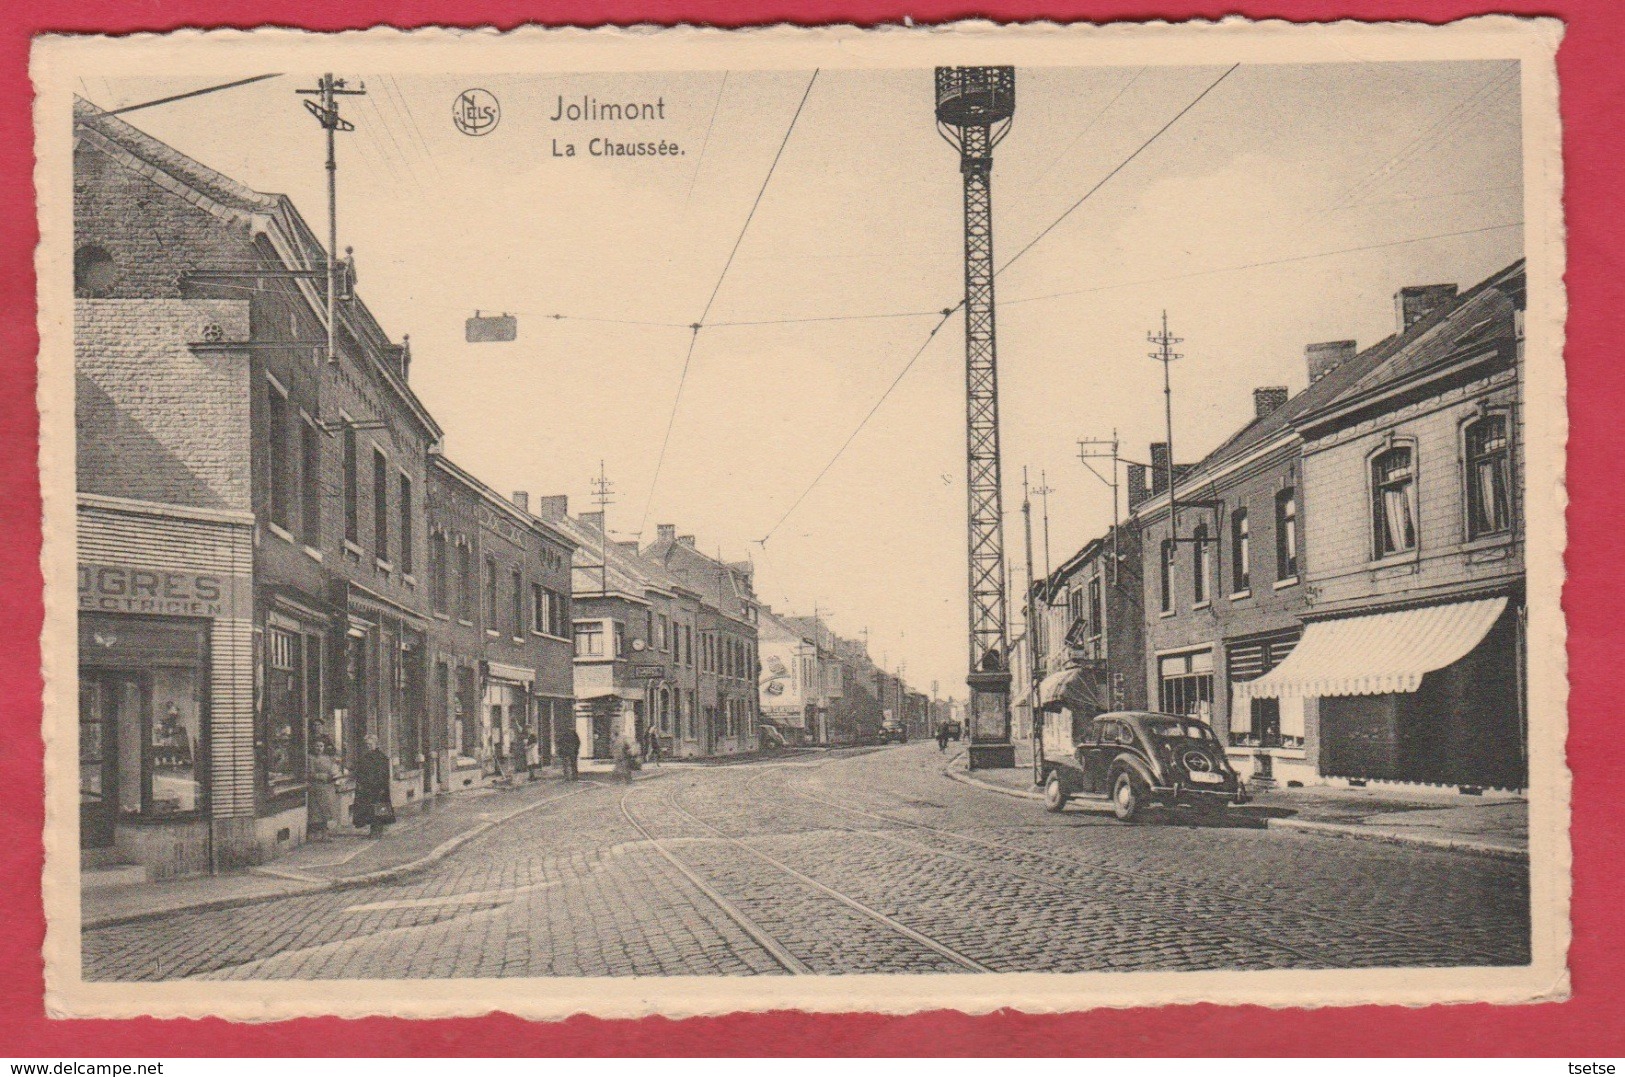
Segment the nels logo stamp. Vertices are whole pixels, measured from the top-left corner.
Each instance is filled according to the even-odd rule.
[[[496,97],[487,90],[475,88],[460,93],[453,104],[453,123],[461,133],[474,137],[483,136],[493,131],[501,119],[501,109]]]

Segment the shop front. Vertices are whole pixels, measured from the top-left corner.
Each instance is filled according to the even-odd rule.
[[[369,736],[374,737],[391,762],[391,794],[397,808],[420,801],[425,787],[426,709],[428,699],[427,640],[422,616],[349,582],[341,622],[345,637],[337,649],[342,667],[336,681],[332,727],[338,731],[337,746],[346,771],[353,771]]]
[[[1226,751],[1231,763],[1245,779],[1263,787],[1278,782],[1308,782],[1317,776],[1314,761],[1310,758],[1308,739],[1309,717],[1315,706],[1314,700],[1297,698],[1284,699],[1252,695],[1244,686],[1267,675],[1286,661],[1302,637],[1302,628],[1292,627],[1230,640],[1225,645],[1227,671],[1231,694]]]
[[[1289,657],[1267,675],[1237,687],[1237,699],[1277,701],[1283,715],[1291,713],[1307,699],[1318,700],[1321,775],[1358,782],[1385,781],[1519,790],[1527,784],[1526,734],[1521,677],[1522,606],[1504,595],[1370,613],[1310,623]]]
[[[484,717],[482,765],[487,776],[499,776],[511,781],[528,769],[528,747],[535,737],[531,693],[536,671],[490,661],[487,665],[482,712]]]
[[[1212,647],[1204,647],[1195,650],[1158,654],[1158,710],[1166,714],[1194,717],[1211,723],[1213,716],[1214,684],[1214,660]]]
[[[252,746],[252,590],[249,572],[251,529],[225,514],[190,516],[189,510],[112,504],[112,499],[82,498],[79,515],[77,743],[82,864],[129,863],[145,866],[151,878],[190,874],[262,860],[271,854],[257,843]]]

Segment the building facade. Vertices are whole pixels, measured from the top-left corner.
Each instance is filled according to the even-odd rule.
[[[1406,289],[1395,298],[1401,343],[1369,371],[1296,421],[1303,439],[1304,481],[1312,506],[1307,535],[1315,554],[1306,571],[1308,598],[1303,639],[1292,658],[1246,691],[1253,701],[1273,701],[1284,712],[1306,699],[1319,710],[1320,770],[1329,777],[1517,789],[1527,784],[1527,710],[1523,674],[1526,654],[1520,428],[1524,267],[1520,261],[1457,298],[1453,285]]]

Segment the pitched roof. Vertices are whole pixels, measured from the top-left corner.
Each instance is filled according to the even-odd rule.
[[[576,517],[566,515],[545,515],[544,520],[572,537],[577,542],[572,564],[572,589],[576,595],[596,595],[605,593],[606,578],[608,593],[619,593],[640,600],[649,589],[670,594],[684,588],[657,564],[620,546],[613,540],[606,541],[601,529]],[[601,560],[601,552],[608,555]]]

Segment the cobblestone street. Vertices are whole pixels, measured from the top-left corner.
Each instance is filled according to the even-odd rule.
[[[1178,818],[1121,825],[1098,803],[1077,801],[1064,813],[948,780],[934,743],[896,748],[810,753],[786,761],[646,770],[630,789],[605,782],[523,812],[410,878],[89,930],[83,937],[84,976],[95,980],[606,976],[1060,971],[1522,964],[1529,959],[1528,882],[1524,864],[1444,850],[1270,829],[1245,807],[1214,823]]]

